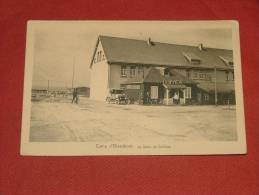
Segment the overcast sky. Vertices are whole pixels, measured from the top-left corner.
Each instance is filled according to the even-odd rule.
[[[73,64],[75,64],[75,73],[74,86],[89,86],[90,82],[90,73],[89,66],[98,35],[104,35],[146,40],[150,37],[153,41],[160,42],[181,44],[196,45],[203,43],[205,47],[232,49],[232,42],[231,29],[225,26],[223,29],[222,25],[202,25],[185,24],[179,25],[179,23],[159,22],[101,22],[94,21],[90,22],[47,22],[41,23],[35,26],[34,49],[33,85],[34,86],[47,86],[47,80],[50,80],[50,86],[54,86],[71,87],[72,80]]]

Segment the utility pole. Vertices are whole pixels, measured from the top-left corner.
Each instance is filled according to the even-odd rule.
[[[216,65],[214,68],[214,76],[215,78],[214,83],[215,97],[215,105],[216,107],[218,102],[217,97],[217,74]]]
[[[50,81],[51,80],[48,80],[48,83],[47,90],[49,94]]]
[[[72,90],[74,87],[74,81],[75,67],[75,56],[73,59],[73,67],[72,80]]]

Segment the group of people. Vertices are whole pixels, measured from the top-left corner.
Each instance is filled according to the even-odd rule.
[[[175,104],[179,104],[180,102],[180,100],[179,93],[175,92],[173,95],[172,100],[173,98],[173,103]],[[150,97],[150,93],[148,90],[146,93],[146,103],[150,104],[152,101],[152,99]],[[141,93],[140,97],[142,95]]]

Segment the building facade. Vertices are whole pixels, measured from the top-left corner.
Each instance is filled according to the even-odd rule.
[[[96,45],[90,66],[91,69],[90,98],[97,100],[105,100],[110,89],[124,89],[126,94],[130,99],[132,103],[147,104],[164,104],[168,105],[175,104],[235,104],[234,73],[233,53],[232,50],[210,48],[206,48],[201,45],[197,46],[191,46],[154,42],[149,39],[147,41],[104,36],[99,36]]]

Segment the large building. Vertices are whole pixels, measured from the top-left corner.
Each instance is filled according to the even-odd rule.
[[[182,45],[154,42],[150,38],[147,40],[138,40],[104,36],[99,36],[96,45],[90,66],[91,69],[90,98],[97,100],[105,100],[110,89],[125,89],[125,92],[133,102],[144,104],[152,103],[171,104],[235,104],[234,74],[233,54],[232,50],[209,48],[205,48],[202,44],[195,46]]]

